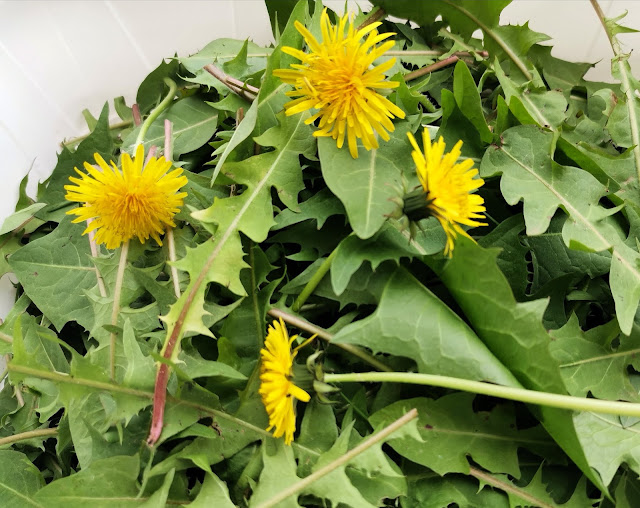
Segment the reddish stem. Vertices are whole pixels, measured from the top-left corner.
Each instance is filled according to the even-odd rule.
[[[161,435],[163,427],[164,412],[166,403],[167,388],[169,377],[169,367],[167,364],[161,363],[158,369],[155,383],[153,399],[153,406],[152,421],[147,443],[149,446],[153,446],[159,439]]]
[[[139,107],[137,103],[134,103],[132,106],[133,122],[135,127],[141,125],[142,121],[141,115]]]
[[[405,82],[412,80],[445,67],[454,63],[458,61],[460,57],[453,55],[443,60],[439,61],[407,74],[404,76]]]
[[[152,157],[154,157],[157,150],[157,147],[154,145],[153,144],[150,148],[146,158],[145,161],[144,165],[146,166],[149,162]]]

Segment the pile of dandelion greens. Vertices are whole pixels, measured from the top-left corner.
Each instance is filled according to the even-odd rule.
[[[372,11],[341,17],[316,2],[266,0],[276,44],[266,49],[247,41],[217,39],[193,56],[165,60],[142,83],[131,108],[120,96],[112,102],[121,121],[110,125],[108,102],[97,118],[84,111],[91,134],[64,142],[56,166],[33,200],[21,185],[16,211],[1,225],[1,272],[17,279],[17,301],[0,326],[0,348],[9,360],[0,399],[0,488],[4,506],[100,506],[400,507],[635,506],[640,485],[640,252],[640,158],[639,87],[616,35],[632,30],[604,17],[596,1],[575,8],[593,8],[612,44],[614,84],[584,80],[591,64],[565,62],[552,56],[547,36],[524,26],[500,26],[498,16],[509,0],[374,0]]]

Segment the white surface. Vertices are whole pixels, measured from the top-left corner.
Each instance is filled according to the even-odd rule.
[[[14,208],[19,182],[33,164],[30,189],[49,175],[55,164],[60,141],[84,134],[87,130],[81,112],[85,107],[97,115],[105,101],[122,94],[131,105],[141,80],[165,58],[177,53],[182,56],[194,53],[212,40],[221,37],[250,38],[259,44],[267,44],[272,40],[266,7],[261,0],[225,0],[203,1],[188,0],[142,1],[10,1],[0,1],[0,146],[3,160],[0,170],[0,223]],[[587,75],[591,79],[610,81],[610,46],[588,0],[516,0],[503,11],[502,23],[521,24],[529,20],[531,29],[551,35],[555,56],[574,61],[602,61]],[[640,27],[640,2],[629,0],[600,0],[607,17],[629,10],[626,25]],[[12,302],[11,287],[6,278],[0,282],[0,315],[4,315]],[[639,34],[621,34],[621,38],[629,50],[638,44]],[[333,0],[324,3],[341,13],[344,8],[343,0]],[[632,66],[640,70],[640,56],[632,55]],[[365,11],[370,8],[369,2],[358,2]],[[350,0],[348,4],[352,10],[357,2]]]

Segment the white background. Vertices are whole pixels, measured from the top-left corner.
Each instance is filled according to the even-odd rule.
[[[13,211],[19,182],[31,167],[31,190],[37,181],[46,179],[55,165],[59,142],[88,132],[80,111],[87,108],[97,117],[105,101],[121,95],[131,104],[141,81],[165,56],[193,54],[213,39],[222,37],[249,38],[259,44],[268,44],[272,39],[267,11],[261,0],[74,1],[10,1],[0,1],[0,151],[2,158],[0,169],[0,222]],[[588,0],[516,0],[503,11],[501,23],[521,24],[528,21],[531,29],[551,35],[554,56],[574,61],[601,62],[587,74],[588,79],[611,81],[610,66],[611,48]],[[625,25],[640,28],[640,2],[631,0],[600,0],[601,6],[608,18],[629,10]],[[6,277],[0,283],[0,315],[4,315],[12,303],[11,285]],[[627,52],[638,45],[640,34],[622,34]],[[344,1],[324,1],[327,5],[339,12],[344,10]],[[640,55],[632,55],[631,68],[640,69]],[[369,2],[357,2],[365,10],[370,10]],[[349,0],[349,9],[355,9],[356,2]]]

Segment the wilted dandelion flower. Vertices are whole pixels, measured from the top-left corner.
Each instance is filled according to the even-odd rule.
[[[69,177],[73,185],[65,185],[67,200],[84,204],[66,213],[78,216],[72,222],[77,223],[92,219],[84,234],[94,230],[96,243],[105,244],[108,249],[117,248],[124,242],[136,237],[143,243],[150,237],[162,246],[160,235],[164,233],[166,227],[175,227],[173,217],[179,210],[187,193],[178,191],[187,183],[187,177],[181,176],[182,168],[167,172],[172,164],[163,157],[157,159],[153,156],[144,167],[144,151],[142,145],[138,145],[133,161],[127,152],[122,155],[122,171],[112,161],[110,167],[97,152],[94,157],[99,169],[86,162],[83,164],[88,174],[75,170],[82,178]]]
[[[282,51],[300,60],[302,64],[291,64],[292,69],[279,69],[273,73],[295,88],[286,95],[297,98],[285,104],[286,114],[292,115],[311,109],[318,111],[305,121],[308,125],[319,118],[319,129],[314,132],[315,136],[330,136],[337,141],[337,147],[342,148],[346,136],[352,158],[358,158],[357,139],[361,139],[366,150],[379,148],[375,133],[387,142],[391,136],[387,133],[395,131],[391,119],[395,116],[403,119],[406,113],[375,90],[396,88],[399,82],[385,81],[384,73],[394,65],[395,57],[373,68],[372,64],[394,45],[393,40],[377,46],[382,41],[395,34],[391,33],[379,33],[375,30],[381,23],[375,22],[357,31],[346,15],[341,18],[337,27],[332,24],[325,8],[321,18],[322,41],[318,42],[306,27],[296,21],[295,27],[303,36],[311,52],[307,53],[290,47],[283,47]]]
[[[412,156],[416,166],[416,173],[423,188],[404,197],[404,214],[411,220],[418,220],[431,216],[435,217],[440,223],[446,234],[447,240],[444,255],[450,255],[454,247],[454,241],[459,233],[470,238],[461,225],[473,227],[487,225],[474,219],[484,219],[484,199],[473,192],[485,183],[481,178],[476,178],[478,170],[474,168],[472,159],[466,159],[460,163],[456,162],[461,154],[462,141],[458,141],[451,151],[445,154],[445,144],[443,138],[432,144],[427,129],[423,129],[423,137],[424,154],[420,149],[413,135],[408,133],[409,139],[413,147]]]
[[[269,417],[269,426],[267,430],[275,429],[273,433],[276,438],[284,435],[286,444],[290,444],[293,440],[293,436],[296,427],[294,406],[296,399],[305,402],[310,401],[310,395],[292,382],[293,376],[292,372],[293,362],[298,350],[291,351],[291,344],[297,339],[297,334],[290,338],[284,323],[281,318],[279,322],[275,320],[269,328],[265,342],[265,347],[261,351],[261,384],[259,392]]]

